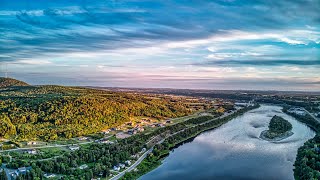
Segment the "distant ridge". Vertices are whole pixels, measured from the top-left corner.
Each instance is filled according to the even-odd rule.
[[[29,84],[25,83],[25,82],[10,78],[8,78],[0,77],[0,88],[10,87],[15,86],[29,86]]]

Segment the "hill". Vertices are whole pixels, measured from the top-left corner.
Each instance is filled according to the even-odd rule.
[[[70,138],[98,132],[104,129],[117,126],[129,121],[133,118],[144,116],[162,119],[183,116],[193,113],[193,109],[188,108],[187,105],[180,100],[173,99],[172,97],[146,95],[138,93],[128,93],[99,90],[77,87],[49,86],[15,86],[15,87],[0,89],[0,118],[3,120],[0,124],[0,137],[14,137],[18,140],[38,139],[45,140],[53,140],[63,138]]]
[[[25,83],[25,82],[10,78],[6,78],[0,77],[0,88],[10,87],[15,86],[29,86],[29,84]]]

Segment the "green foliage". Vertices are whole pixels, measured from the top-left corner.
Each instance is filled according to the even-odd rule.
[[[269,131],[276,133],[282,133],[292,130],[292,126],[291,123],[279,116],[276,116],[275,114],[271,120],[268,127],[269,127]]]
[[[5,171],[3,170],[1,171],[0,169],[0,180],[7,180],[7,177]]]
[[[188,115],[193,111],[182,102],[177,102],[168,97],[157,98],[153,98],[147,95],[115,92],[74,87],[50,86],[41,86],[37,87],[29,86],[24,87],[15,87],[8,89],[0,89],[0,116],[3,121],[0,122],[0,136],[8,137],[13,135],[17,135],[17,139],[24,140],[33,139],[52,140],[75,137],[95,133],[103,129],[121,125],[136,116],[144,116],[156,118],[177,117]]]
[[[292,130],[292,126],[291,123],[279,116],[274,115],[269,124],[269,129],[266,133],[265,136],[268,138],[272,139],[280,136],[287,132],[288,132]]]

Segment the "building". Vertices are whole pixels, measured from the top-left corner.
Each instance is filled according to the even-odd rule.
[[[119,163],[119,165],[118,166],[123,169],[124,167],[125,169],[125,164]]]
[[[116,166],[114,166],[113,169],[115,171],[120,171],[120,167]]]
[[[129,160],[125,161],[125,164],[128,166],[132,165],[131,164],[131,162],[132,161]]]
[[[107,130],[103,130],[102,133],[105,134],[109,134],[110,132],[110,130],[108,128]]]
[[[38,142],[30,141],[32,142],[27,142],[27,145],[36,145],[37,143]]]
[[[79,150],[81,148],[78,146],[69,146],[69,149],[72,151]]]
[[[301,108],[291,108],[287,111],[290,113],[293,113],[301,116],[305,116],[306,114],[305,110]]]

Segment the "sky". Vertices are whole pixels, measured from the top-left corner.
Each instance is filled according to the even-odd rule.
[[[320,0],[167,0],[25,0],[0,0],[0,52],[1,72],[3,76],[7,64],[9,77],[20,79],[32,84],[52,84],[78,86],[129,87],[196,89],[269,90],[289,90],[320,91]]]

